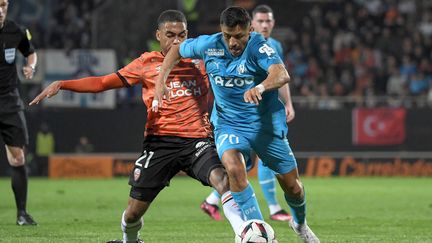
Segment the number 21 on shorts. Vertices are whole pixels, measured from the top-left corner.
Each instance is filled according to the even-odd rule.
[[[150,160],[154,154],[154,152],[150,151],[147,153],[146,149],[143,153],[143,155],[136,160],[135,165],[139,167],[146,168],[148,168]],[[142,163],[142,162],[145,160],[144,167]]]

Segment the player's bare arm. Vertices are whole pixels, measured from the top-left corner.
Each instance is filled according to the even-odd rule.
[[[244,102],[252,103],[258,105],[261,100],[262,100],[262,96],[261,96],[264,91],[269,90],[277,89],[288,83],[290,81],[290,77],[288,73],[283,64],[274,64],[269,67],[268,71],[268,75],[266,79],[261,83],[253,88],[245,92],[244,97]]]
[[[293,120],[295,116],[295,112],[294,107],[293,107],[290,93],[289,84],[286,84],[280,88],[279,89],[279,96],[282,102],[284,103],[286,116],[286,121],[287,123]]]
[[[172,46],[166,55],[162,64],[159,75],[155,83],[155,89],[154,98],[152,104],[152,112],[158,112],[159,107],[162,107],[163,97],[167,98],[169,101],[169,90],[165,83],[171,71],[174,67],[180,60],[181,58],[179,50],[181,46],[177,44]]]
[[[60,89],[64,90],[68,90],[76,92],[87,93],[96,93],[111,89],[119,88],[124,87],[124,84],[115,72],[109,75],[97,77],[88,77],[75,80],[55,81],[48,86],[28,104],[30,105],[37,104],[44,99],[52,97],[56,95]]]
[[[37,61],[37,55],[35,52],[31,54],[27,57],[27,62],[25,66],[24,66],[22,70],[25,78],[28,79],[32,79],[34,74]]]

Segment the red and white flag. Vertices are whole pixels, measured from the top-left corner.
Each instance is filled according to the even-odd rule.
[[[352,115],[352,133],[353,143],[356,145],[393,145],[402,144],[405,139],[405,124],[406,110],[403,108],[358,108],[353,110]]]

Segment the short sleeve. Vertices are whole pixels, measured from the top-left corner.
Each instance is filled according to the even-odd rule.
[[[142,61],[143,57],[142,55],[141,57],[137,58],[127,65],[118,71],[117,73],[121,75],[124,79],[121,78],[124,83],[126,80],[125,86],[132,85],[142,82],[143,78],[144,69],[143,60]]]
[[[180,44],[180,54],[183,58],[187,58],[204,59],[204,53],[209,42],[208,43],[209,36],[204,35],[196,38],[192,38],[186,40]]]
[[[280,57],[276,50],[269,45],[265,40],[264,38],[255,36],[255,37],[257,37],[252,39],[251,47],[249,50],[249,55],[252,55],[254,59],[260,68],[267,71],[270,66],[274,64],[283,64],[283,62]]]
[[[19,44],[18,45],[18,49],[23,55],[23,56],[27,57],[31,54],[35,52],[34,48],[31,42],[31,34],[29,30],[28,29],[20,28],[21,40]]]

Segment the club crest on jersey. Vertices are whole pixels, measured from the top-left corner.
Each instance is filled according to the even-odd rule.
[[[210,48],[206,50],[205,53],[208,56],[224,56],[224,49],[222,49]]]
[[[15,60],[15,56],[16,50],[15,48],[8,48],[4,49],[4,52],[5,60],[8,64],[12,64]]]
[[[246,69],[244,63],[242,63],[237,67],[237,71],[240,75],[241,74],[245,73]]]
[[[137,168],[135,168],[134,173],[134,180],[137,181],[138,181],[138,180],[140,177],[141,173],[141,169]]]
[[[276,54],[275,53],[274,49],[267,45],[268,44],[264,44],[259,48],[259,52],[262,53],[266,53],[269,58],[272,54]]]

